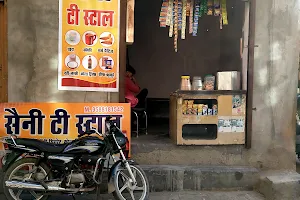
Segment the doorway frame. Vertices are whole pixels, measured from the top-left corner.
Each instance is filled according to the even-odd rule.
[[[254,60],[255,46],[256,48],[255,41],[255,34],[256,14],[256,0],[250,0],[249,3],[250,3],[249,12],[249,25],[248,56],[248,61],[247,82],[247,86],[246,115],[246,123],[247,121],[246,128],[246,135],[245,148],[250,149],[252,145],[252,133],[253,121],[252,117],[253,107],[253,99],[254,79]]]
[[[7,27],[8,23],[7,8],[7,0],[0,0],[0,101],[1,103],[8,102],[8,36]]]
[[[119,103],[125,103],[125,78],[126,70],[127,56],[126,33],[127,13],[127,0],[120,0],[120,28],[119,26],[120,32],[119,51],[119,93],[118,91],[119,99]]]
[[[246,111],[246,123],[245,148],[249,150],[252,146],[252,128],[253,124],[252,122],[253,102],[254,74],[254,53],[256,45],[255,44],[255,34],[256,12],[256,0],[242,0],[248,2],[249,2],[249,14],[248,45],[244,48],[248,48],[247,71],[247,88]],[[128,52],[126,52],[126,47],[124,49],[124,43],[126,45],[126,14],[127,0],[123,0],[123,10],[121,10],[121,19],[120,23],[121,27],[120,26],[121,31],[120,36],[121,36],[120,49],[120,59],[124,64],[124,58]],[[120,81],[119,102],[124,102],[125,98],[124,97],[124,77],[126,72],[125,65],[120,65],[120,71],[119,75],[120,77]],[[125,34],[125,39],[123,38]]]

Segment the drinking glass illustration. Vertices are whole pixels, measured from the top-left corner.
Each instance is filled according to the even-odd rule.
[[[94,41],[95,41],[97,36],[91,33],[87,33],[85,36],[85,43],[88,45],[93,45]]]

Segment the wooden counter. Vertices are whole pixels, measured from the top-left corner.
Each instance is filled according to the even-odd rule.
[[[245,121],[246,111],[246,91],[242,91],[179,91],[175,92],[170,95],[170,138],[178,145],[218,145],[241,144],[245,144],[245,127],[246,119]],[[217,105],[217,113],[211,113],[211,115],[203,115],[200,108],[202,104],[207,105],[212,109],[212,105]],[[186,114],[185,103],[188,102],[194,102],[194,107],[199,107],[198,113],[194,110],[194,114]],[[188,109],[192,109],[190,105]]]

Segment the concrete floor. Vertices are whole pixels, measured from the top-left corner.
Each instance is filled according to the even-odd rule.
[[[150,198],[150,200],[263,200],[266,199],[259,194],[255,192],[246,191],[230,192],[220,192],[216,191],[216,192],[176,192],[170,193],[172,192],[151,193]],[[83,195],[81,196],[77,196],[76,195],[75,200],[114,200],[113,196],[111,195],[104,195],[101,197],[97,199],[95,195]],[[74,199],[70,196],[54,196],[47,199],[50,200],[72,200]],[[4,195],[0,195],[0,200],[5,200],[5,199]]]
[[[152,193],[150,196],[150,200],[264,200],[264,196],[263,198],[260,194],[254,192],[244,191],[241,191],[237,192],[182,192],[174,193],[176,192],[170,193],[171,192],[156,193]],[[96,200],[95,196],[83,196],[81,197],[76,197],[76,200],[90,200],[94,199]],[[72,198],[70,197],[53,197],[48,200],[72,200]],[[115,199],[110,195],[107,195],[97,200],[113,200]]]

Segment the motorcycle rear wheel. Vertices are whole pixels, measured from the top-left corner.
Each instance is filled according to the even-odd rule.
[[[148,200],[149,198],[149,192],[150,188],[149,186],[149,182],[145,173],[142,168],[136,165],[130,165],[131,169],[137,180],[137,184],[138,185],[134,186],[130,183],[130,176],[127,169],[125,168],[121,168],[117,171],[113,180],[115,188],[115,190],[113,194],[116,200]],[[141,191],[141,196],[135,193],[133,193],[137,191]],[[122,184],[119,183],[121,182]],[[136,197],[139,196],[141,197]]]
[[[13,190],[13,189],[10,189],[5,186],[5,181],[12,180],[13,180],[13,174],[19,171],[22,171],[21,168],[26,166],[30,169],[29,165],[30,166],[34,166],[37,160],[38,159],[32,158],[24,158],[12,164],[7,170],[4,175],[3,182],[4,193],[7,199],[8,200],[18,200],[20,199],[20,195],[24,192],[22,190],[14,189],[18,192],[15,194],[15,193]],[[47,200],[49,196],[47,195],[43,195],[39,193],[37,193],[33,191],[35,193],[30,192],[31,197],[33,197],[38,200]],[[50,170],[50,168],[45,164],[43,163],[42,162],[38,168],[45,176]],[[51,173],[50,175],[49,173],[48,178],[51,179],[52,177]]]

